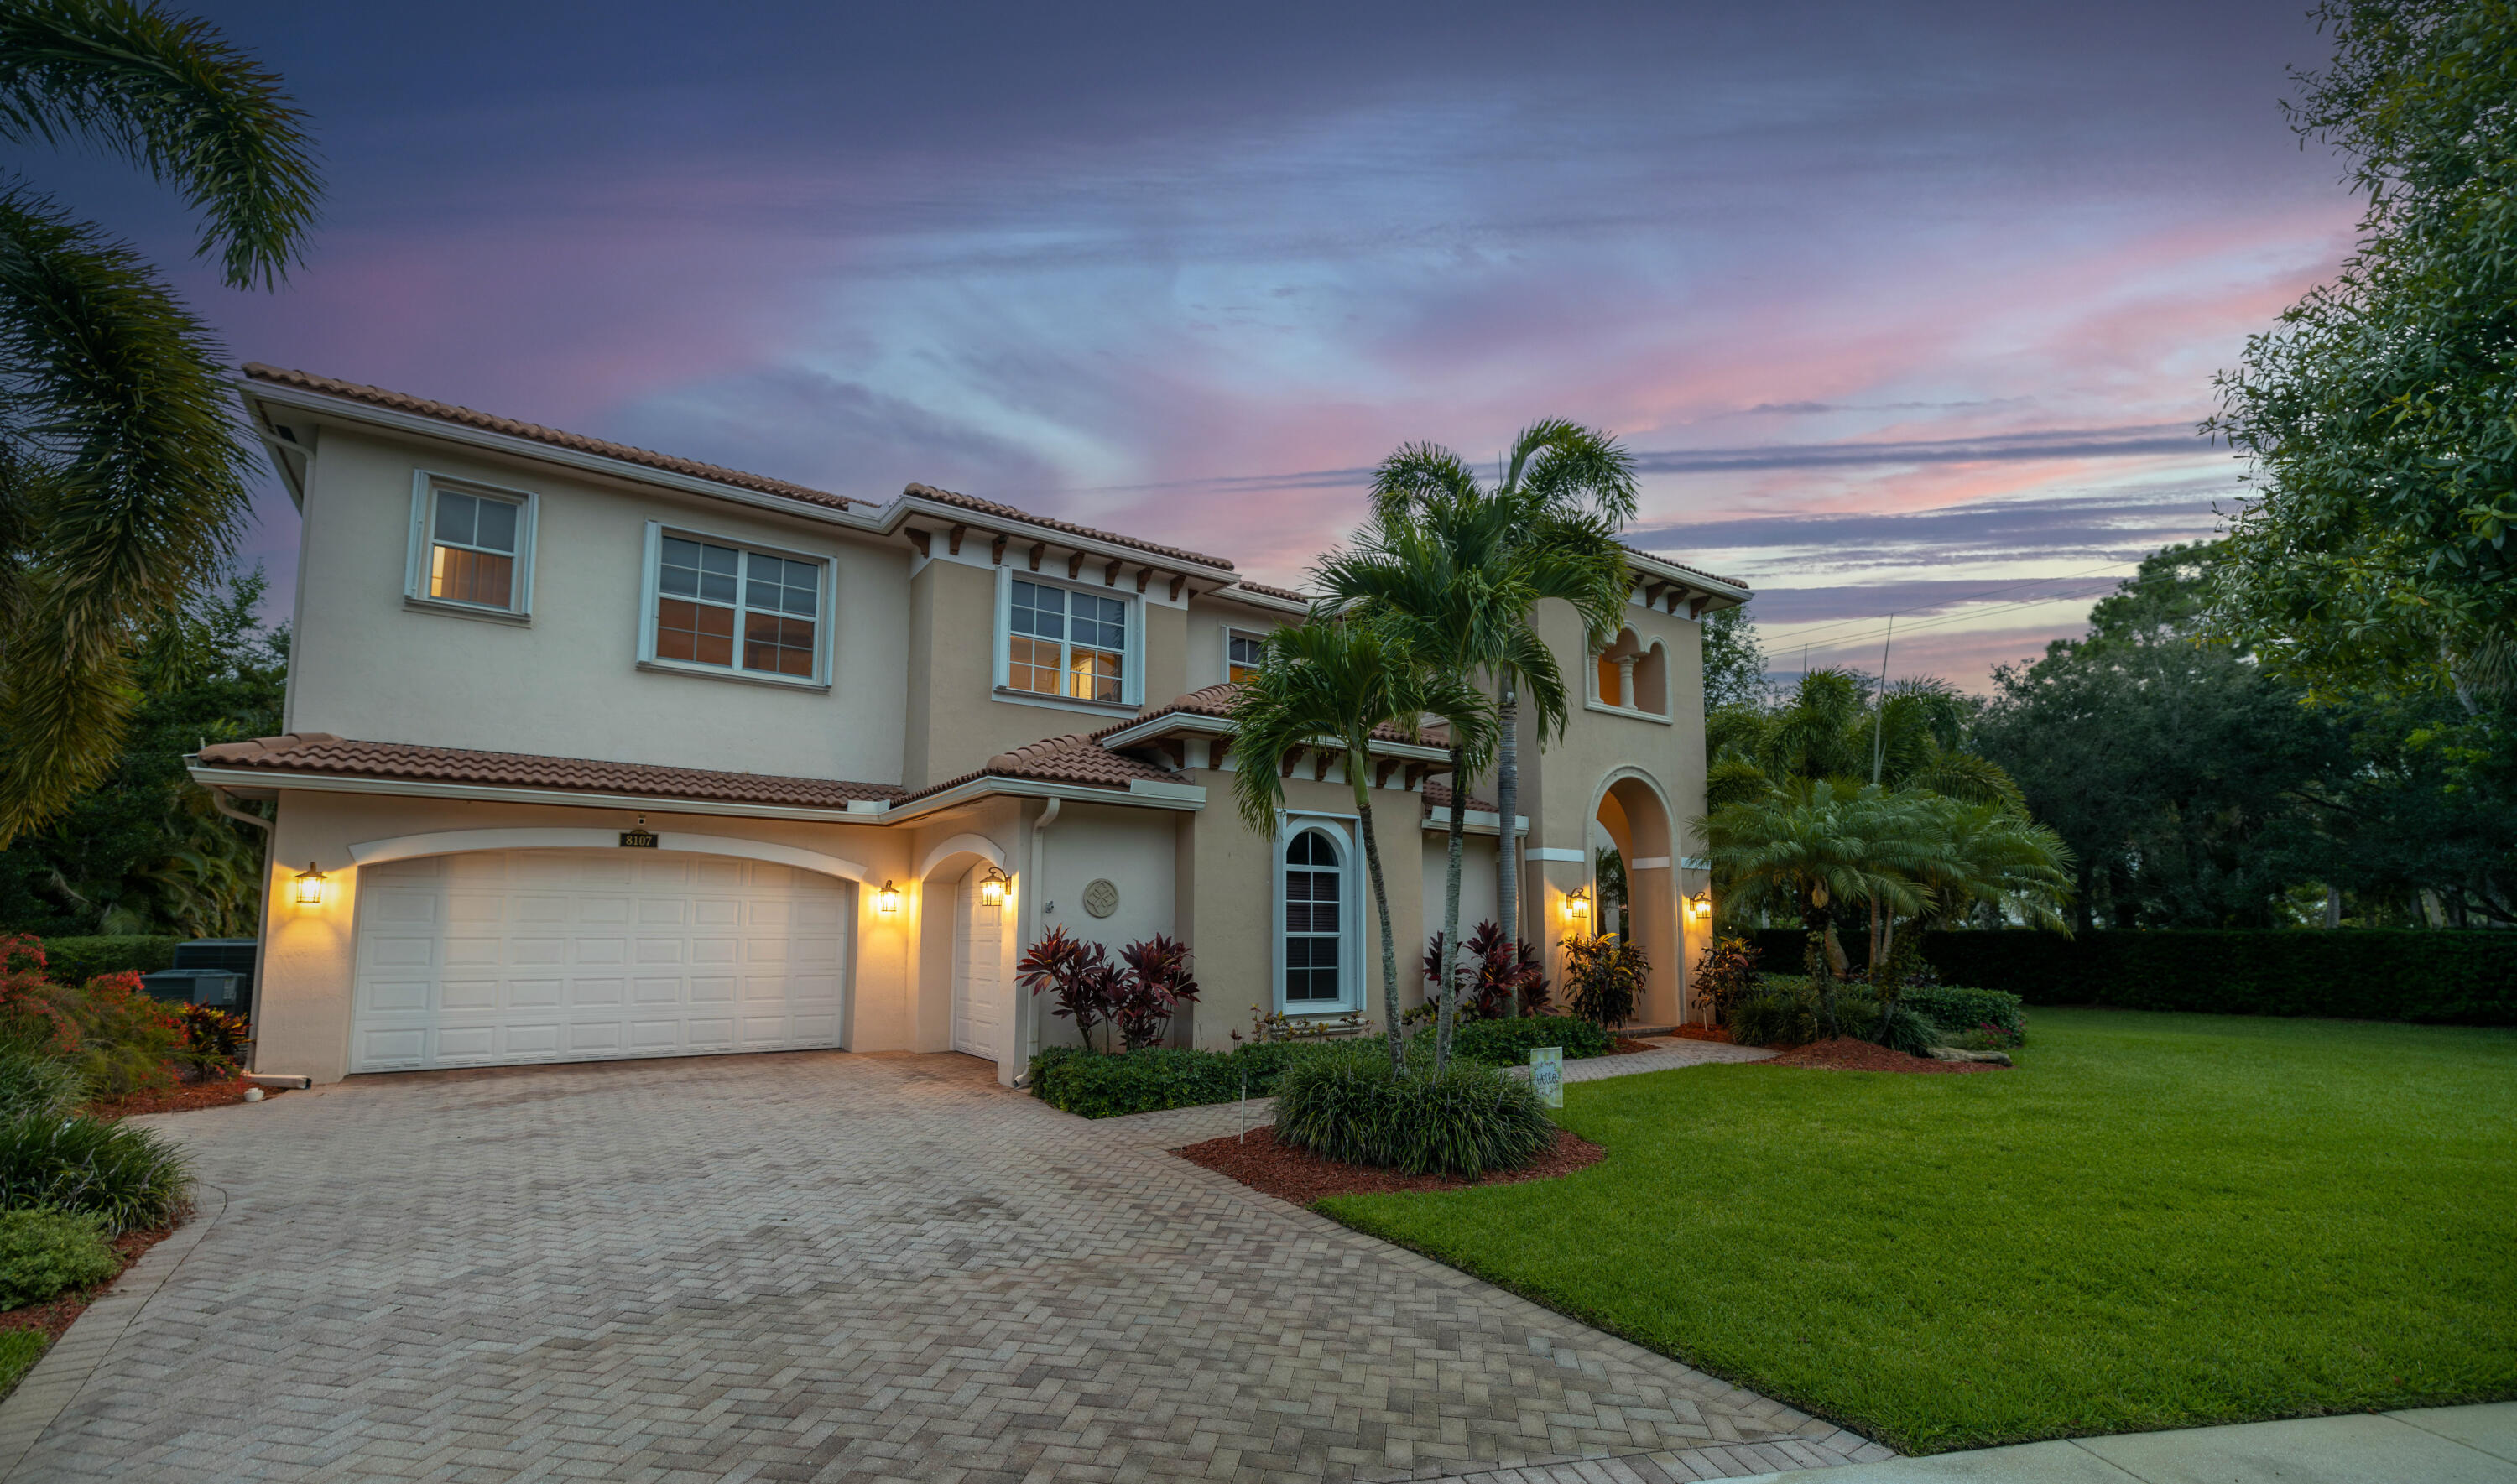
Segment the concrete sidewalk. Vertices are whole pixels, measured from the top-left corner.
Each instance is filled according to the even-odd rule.
[[[2069,1440],[1753,1476],[1742,1484],[1803,1481],[1807,1484],[2517,1484],[2517,1402],[2308,1419]]]

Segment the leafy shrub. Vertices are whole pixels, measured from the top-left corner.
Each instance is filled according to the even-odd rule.
[[[84,1117],[64,1119],[48,1115],[26,1115],[0,1123],[0,1211],[45,1208],[101,1217],[109,1233],[169,1224],[185,1209],[192,1181],[187,1162],[174,1144],[152,1131]]]
[[[103,975],[123,972],[149,973],[172,966],[175,949],[182,940],[172,936],[117,935],[113,936],[62,936],[42,940],[46,975],[65,987],[77,987]]]
[[[1602,1026],[1621,1027],[1632,1019],[1647,980],[1650,962],[1641,949],[1622,940],[1603,935],[1586,939],[1565,939],[1564,946],[1567,1006],[1577,1015]]]
[[[1048,1105],[1090,1119],[1231,1101],[1241,1096],[1245,1081],[1250,1097],[1272,1095],[1285,1065],[1313,1048],[1304,1042],[1272,1041],[1246,1043],[1227,1053],[1182,1048],[1146,1047],[1112,1056],[1082,1047],[1051,1047],[1035,1054],[1030,1067],[1030,1091]]]
[[[1728,1025],[1735,1043],[1759,1046],[1779,1047],[1807,1044],[1819,1039],[1821,1023],[1818,992],[1807,978],[1792,976],[1767,976],[1754,992],[1734,1002]]]
[[[1899,1002],[1921,1014],[1944,1032],[1963,1034],[1989,1023],[2011,1039],[2009,1044],[2019,1044],[2025,1038],[2025,1014],[2020,996],[2004,992],[1950,986],[1905,989]]]
[[[189,1046],[175,1009],[145,995],[138,972],[123,971],[97,977],[74,989],[48,978],[49,956],[43,944],[28,936],[0,939],[0,1042],[67,1062],[85,1078],[94,1096],[116,1097],[137,1089],[170,1084]]]
[[[66,1063],[16,1046],[0,1046],[0,1121],[30,1115],[66,1117],[87,1098],[86,1078]]]
[[[1761,978],[1759,966],[1763,954],[1749,940],[1731,936],[1718,939],[1697,961],[1691,981],[1695,998],[1711,1012],[1715,1024],[1728,1025],[1730,1008],[1755,990]]]
[[[1499,925],[1490,920],[1479,923],[1466,942],[1467,961],[1456,968],[1462,975],[1460,1014],[1464,1019],[1498,1019],[1512,1015],[1516,1001],[1519,1015],[1542,1014],[1550,1005],[1549,984],[1535,945],[1508,939]],[[1429,994],[1438,994],[1445,956],[1442,933],[1432,935],[1421,968]]]
[[[1561,1045],[1567,1060],[1607,1054],[1614,1042],[1609,1032],[1592,1022],[1571,1016],[1539,1016],[1518,1019],[1474,1021],[1454,1028],[1453,1054],[1470,1061],[1498,1066],[1525,1065],[1532,1048]]]
[[[1079,941],[1058,925],[1029,950],[1017,963],[1017,984],[1035,996],[1047,992],[1054,996],[1053,1014],[1075,1020],[1088,1047],[1093,1027],[1107,1023],[1118,1030],[1123,1047],[1131,1050],[1152,1044],[1166,1035],[1179,1004],[1195,1002],[1200,989],[1190,974],[1190,955],[1185,946],[1164,935],[1126,946],[1119,964],[1113,964],[1103,944]]]
[[[1917,1056],[1927,1055],[1931,1048],[1943,1042],[1944,1035],[1935,1023],[1902,1002],[1891,1005],[1883,1023],[1874,1003],[1849,1030],[1856,1030],[1864,1039],[1890,1049]]]
[[[249,1037],[249,1025],[243,1017],[212,1006],[186,1004],[174,1006],[186,1039],[180,1058],[189,1064],[209,1072],[232,1072],[240,1067]]]
[[[42,1209],[0,1210],[0,1309],[11,1309],[45,1301],[68,1290],[87,1288],[110,1279],[120,1270],[120,1259],[108,1245],[101,1218]]]
[[[1482,1064],[1456,1060],[1437,1076],[1418,1065],[1394,1075],[1383,1046],[1367,1044],[1333,1047],[1298,1060],[1286,1070],[1277,1089],[1274,1132],[1278,1141],[1346,1163],[1421,1174],[1473,1175],[1525,1166],[1554,1145],[1555,1129],[1532,1087]]]

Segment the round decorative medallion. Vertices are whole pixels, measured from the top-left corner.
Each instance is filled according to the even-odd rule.
[[[1120,895],[1116,886],[1106,878],[1092,880],[1085,889],[1083,899],[1087,911],[1095,918],[1106,918],[1116,912],[1120,903]]]

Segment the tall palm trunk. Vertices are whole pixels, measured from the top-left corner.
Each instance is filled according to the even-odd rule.
[[[1832,907],[1813,904],[1805,909],[1805,920],[1812,932],[1813,944],[1822,945],[1821,953],[1811,954],[1810,967],[1820,988],[1821,1011],[1826,1035],[1830,1039],[1841,1035],[1837,1012],[1836,981],[1838,968],[1833,960],[1842,954],[1835,940]]]
[[[1518,912],[1518,843],[1515,828],[1517,799],[1516,691],[1509,680],[1504,681],[1499,701],[1498,807],[1499,811],[1498,886],[1499,922],[1512,943],[1517,944],[1523,937]],[[1519,1010],[1516,996],[1510,1014],[1517,1019]]]
[[[1382,963],[1382,986],[1386,1037],[1393,1076],[1403,1073],[1403,1043],[1397,998],[1396,952],[1373,813],[1366,788],[1356,788],[1360,831],[1364,845],[1368,874],[1379,917]]]
[[[1464,748],[1455,744],[1450,750],[1451,812],[1448,823],[1445,911],[1442,928],[1441,979],[1436,989],[1437,1000],[1436,1072],[1446,1066],[1458,1014],[1461,950],[1460,921],[1464,862],[1465,806],[1467,785]]]

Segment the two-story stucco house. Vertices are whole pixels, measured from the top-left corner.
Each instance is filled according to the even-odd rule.
[[[1272,837],[1248,830],[1230,804],[1230,687],[1270,627],[1302,619],[1301,596],[1243,580],[1227,561],[915,484],[882,506],[367,387],[255,365],[241,377],[241,398],[303,517],[285,736],[202,749],[192,775],[227,802],[276,800],[257,1021],[257,1068],[316,1077],[439,1067],[826,1047],[970,1052],[1014,1078],[1037,1048],[1074,1033],[1015,989],[1011,965],[1053,925],[1112,948],[1162,931],[1189,943],[1204,995],[1179,1034],[1220,1047],[1258,1011],[1379,1014],[1372,931],[1342,761],[1301,761]],[[1569,609],[1542,611],[1547,636],[1587,696],[1561,742],[1522,738],[1523,936],[1558,949],[1600,845],[1621,848],[1633,881],[1633,935],[1657,965],[1643,1017],[1666,1024],[1686,1014],[1685,969],[1706,920],[1685,900],[1707,883],[1684,823],[1703,808],[1699,615],[1746,600],[1738,584],[1638,552],[1628,629],[1606,655],[1589,656]],[[1374,759],[1378,819],[1421,824],[1417,844],[1382,826],[1395,925],[1409,978],[1440,912],[1446,784],[1437,748],[1390,742]],[[1492,916],[1498,819],[1472,809],[1465,921]]]

